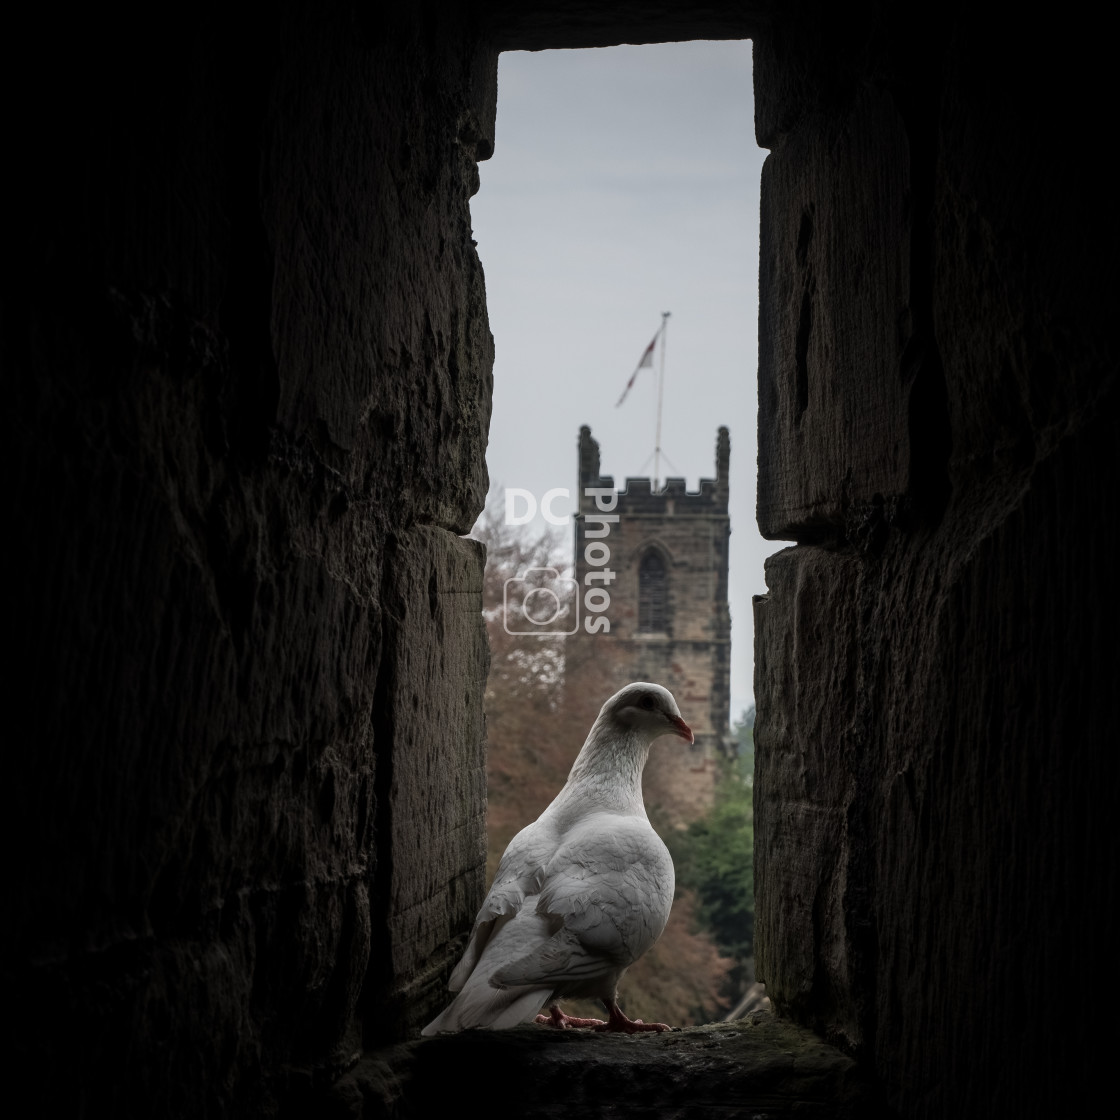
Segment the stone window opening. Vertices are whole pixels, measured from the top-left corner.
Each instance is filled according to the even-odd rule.
[[[1076,20],[1010,20],[994,5],[921,7],[725,0],[702,4],[480,1],[462,6],[281,4],[267,24],[160,13],[126,36],[113,18],[69,39],[32,33],[20,63],[59,76],[18,118],[21,225],[3,319],[17,479],[9,494],[19,592],[10,618],[21,709],[36,713],[38,750],[13,753],[17,833],[24,841],[13,890],[18,1062],[58,1114],[443,1115],[491,1068],[522,1114],[739,1115],[1036,1117],[1091,1114],[1108,1086],[1108,1034],[1095,1029],[1117,889],[1109,797],[1117,783],[1109,562],[1120,396],[1108,381],[1114,351],[1108,177],[1047,156],[1038,138],[1059,137],[1063,153],[1093,153],[1108,126],[1108,36],[1086,36]],[[742,305],[741,379],[759,375],[756,518],[778,551],[754,600],[758,779],[754,788],[757,969],[782,1016],[637,1039],[531,1029],[409,1041],[438,1008],[484,889],[486,654],[481,550],[463,537],[485,494],[494,355],[468,201],[493,142],[500,53],[756,35],[754,133],[769,152],[760,193],[757,332]],[[634,641],[651,672],[698,631],[689,535],[617,554],[634,597],[647,551],[661,552],[666,632]],[[619,618],[622,641],[638,631],[637,600]],[[720,396],[734,425],[751,419]]]

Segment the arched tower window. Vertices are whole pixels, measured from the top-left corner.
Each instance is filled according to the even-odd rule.
[[[638,631],[644,633],[658,633],[665,632],[667,628],[667,571],[664,559],[656,550],[651,549],[642,557],[639,567],[639,592]]]

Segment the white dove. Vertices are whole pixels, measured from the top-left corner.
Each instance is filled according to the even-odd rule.
[[[459,995],[421,1033],[427,1035],[476,1027],[506,1028],[535,1020],[558,1027],[583,1026],[626,1032],[669,1030],[667,1024],[630,1020],[617,1005],[617,986],[622,973],[654,944],[666,925],[674,893],[674,871],[669,851],[648,822],[640,782],[652,741],[668,733],[695,741],[670,691],[656,684],[632,682],[605,702],[559,794],[537,820],[520,831],[509,844],[477,917],[465,953],[450,978],[449,989]],[[560,998],[597,997],[608,1011],[608,1020],[572,1018],[559,1009]],[[547,1003],[550,1015],[537,1015]]]

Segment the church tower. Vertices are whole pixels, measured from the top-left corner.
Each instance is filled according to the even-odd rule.
[[[721,426],[716,445],[716,478],[701,480],[698,492],[688,493],[684,478],[668,478],[663,489],[654,492],[650,478],[628,478],[622,491],[616,491],[613,477],[601,475],[599,446],[585,425],[579,437],[579,514],[575,520],[575,573],[582,599],[579,624],[581,651],[615,687],[602,689],[604,696],[634,679],[660,683],[672,691],[697,740],[691,748],[659,740],[647,766],[647,799],[660,805],[677,824],[694,818],[711,802],[716,758],[729,740],[730,672],[730,615],[728,605],[728,547],[730,530],[728,508],[729,432]]]

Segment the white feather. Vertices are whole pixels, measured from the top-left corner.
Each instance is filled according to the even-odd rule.
[[[627,686],[604,704],[562,790],[541,816],[516,835],[506,850],[463,955],[448,984],[457,998],[421,1032],[426,1035],[475,1027],[503,1028],[532,1021],[544,1006],[566,997],[595,997],[614,1007],[618,980],[624,971],[653,945],[666,925],[674,892],[674,871],[669,853],[648,822],[641,793],[641,777],[651,742],[664,733],[692,738],[670,693],[656,684],[636,683]]]

